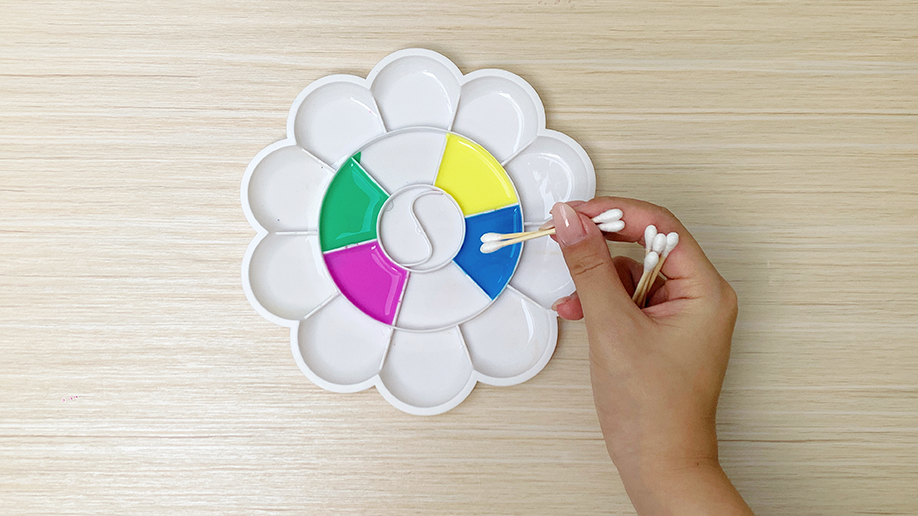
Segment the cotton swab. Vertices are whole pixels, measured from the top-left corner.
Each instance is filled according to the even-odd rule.
[[[555,227],[543,230],[516,234],[519,236],[501,240],[494,240],[484,241],[484,234],[482,237],[483,242],[479,250],[484,254],[492,253],[506,246],[512,245],[536,238],[555,234]]]
[[[666,236],[658,233],[656,227],[651,224],[646,227],[644,232],[645,248],[645,269],[633,294],[632,299],[635,303],[638,303],[649,274],[658,262],[660,253],[664,250],[666,242]],[[647,270],[648,259],[650,259],[651,255],[655,255],[650,271]]]
[[[623,213],[621,209],[614,208],[606,211],[592,218],[593,221],[598,224],[607,223],[618,221],[623,218]]]
[[[620,220],[623,216],[622,210],[615,208],[606,211],[590,219],[598,225],[605,223],[611,223]],[[548,221],[539,228],[539,230],[549,229],[554,227],[554,224],[550,221]]]
[[[637,300],[638,306],[643,307],[650,289],[655,281],[663,266],[667,257],[678,244],[679,240],[678,234],[674,232],[665,235],[665,246],[659,260],[654,269],[649,280],[644,286],[643,291]]]
[[[495,233],[492,232],[483,234],[480,239],[482,243],[480,251],[485,254],[492,253],[504,247],[535,238],[555,234],[555,229],[553,225],[550,226],[544,226],[537,231],[505,234]],[[620,220],[624,213],[620,209],[614,208],[606,211],[592,218],[600,230],[606,232],[617,232],[623,230],[625,225],[624,221]]]
[[[489,242],[494,242],[508,239],[518,237],[529,233],[527,232],[513,233],[505,234],[490,232],[482,235],[480,239],[482,243]]]
[[[654,238],[657,234],[657,230],[655,226],[651,224],[646,227],[644,232],[645,250],[645,256],[652,251],[652,246]]]
[[[645,257],[645,266],[646,264],[646,258],[652,255],[656,255],[656,260],[653,266],[657,265],[659,258],[665,247],[666,241],[665,235],[661,234],[656,234],[652,239],[650,252]],[[643,283],[639,282],[639,286],[641,285],[646,289],[646,284],[649,279],[644,277],[648,274],[643,274],[641,279]],[[635,296],[639,296],[642,291],[642,288],[636,288],[635,292]],[[656,229],[654,226],[654,232]]]
[[[598,227],[601,231],[609,233],[613,233],[621,231],[625,226],[625,222],[621,220],[617,220],[610,222],[602,223],[598,224]]]
[[[643,287],[651,273],[659,262],[659,256],[655,251],[651,251],[645,256],[644,263],[643,272],[633,295],[632,300],[636,303],[639,295],[643,288]]]
[[[652,243],[651,250],[659,255],[664,251],[667,242],[666,235],[662,233],[658,233],[653,239]]]

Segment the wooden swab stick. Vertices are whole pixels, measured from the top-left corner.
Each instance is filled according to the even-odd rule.
[[[645,257],[644,262],[644,266],[642,275],[635,289],[632,299],[636,303],[639,295],[651,272],[656,266],[659,260],[659,256],[655,251],[650,251]]]
[[[532,233],[533,232],[522,232],[505,234],[490,232],[482,235],[480,239],[482,243],[489,242],[495,242],[509,239],[514,238]],[[543,229],[549,229],[547,228],[540,228]]]
[[[483,243],[480,248],[481,252],[486,254],[494,252],[506,246],[512,245],[536,238],[555,234],[556,229],[554,227],[546,229],[535,231],[502,235],[494,233],[487,233],[481,237]],[[616,221],[597,225],[600,230],[606,232],[617,232],[622,230],[625,225],[623,221]],[[498,239],[490,235],[497,235],[503,238]],[[510,237],[505,239],[502,237]]]
[[[483,242],[480,248],[480,251],[485,254],[492,253],[504,247],[526,241],[532,239],[555,234],[555,228],[516,234],[520,236],[518,236],[504,240],[495,240]]]
[[[645,257],[644,263],[645,267],[644,271],[638,285],[635,289],[632,300],[640,306],[640,298],[643,293],[649,279],[649,275],[656,266],[659,260],[660,254],[664,250],[666,242],[666,237],[662,234],[655,234],[650,241],[650,245],[645,244],[645,248],[649,248]],[[651,260],[653,264],[650,266],[650,270],[647,269],[648,260]],[[647,228],[652,228],[652,232],[656,233],[656,228],[652,225]],[[645,228],[645,237],[648,236],[649,230]]]
[[[678,233],[672,232],[665,236],[665,246],[659,260],[652,273],[650,278],[645,285],[642,293],[637,302],[639,307],[643,307],[646,303],[647,296],[663,266],[667,257],[677,245],[679,240]]]
[[[494,233],[486,233],[481,236],[481,240],[482,244],[480,248],[481,252],[486,254],[494,252],[506,246],[511,245],[535,238],[551,235],[555,233],[555,228],[553,227],[545,227],[536,231],[506,234]],[[625,222],[619,219],[622,217],[622,211],[618,209],[610,209],[598,215],[592,219],[598,226],[601,231],[608,232],[617,232],[622,230],[625,226]]]
[[[643,307],[647,292],[651,288],[656,277],[655,273],[659,270],[661,258],[656,265],[650,276],[642,287],[643,287],[639,293],[636,302],[639,307]],[[662,254],[665,250],[667,242],[666,234],[658,233],[654,238],[652,242],[652,251],[662,258]]]
[[[648,282],[644,286],[644,290],[638,300],[639,306],[643,307],[646,303],[647,296],[663,266],[667,257],[676,246],[679,238],[677,233],[673,232],[666,235],[666,242],[664,250],[660,256],[660,260],[652,273],[651,277]]]
[[[634,288],[634,293],[630,299],[641,306],[640,302],[642,293],[650,280],[650,274],[660,261],[660,254],[666,246],[666,235],[657,234],[651,239],[650,246],[650,250],[644,258],[644,273],[640,275],[642,280],[638,281],[638,286]],[[647,259],[653,260],[653,265],[647,271]],[[652,230],[657,231],[656,226]],[[648,232],[645,229],[645,234]]]

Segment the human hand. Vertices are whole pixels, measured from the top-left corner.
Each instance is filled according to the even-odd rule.
[[[716,407],[727,365],[737,309],[736,293],[718,273],[695,240],[669,210],[634,199],[602,197],[584,203],[556,204],[551,210],[558,240],[578,292],[555,303],[555,308],[563,319],[585,319],[590,347],[590,368],[594,400],[609,454],[616,465],[639,514],[752,514],[719,466],[715,421]],[[643,243],[644,227],[654,223],[661,233],[676,231],[681,239],[661,269],[667,280],[657,282],[648,294],[648,306],[640,310],[630,298],[643,271],[643,265],[627,257],[611,257],[605,239],[590,218],[610,208],[621,208],[626,226],[620,233],[605,235],[611,240]]]

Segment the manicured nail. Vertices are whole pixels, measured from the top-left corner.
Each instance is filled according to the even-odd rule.
[[[582,224],[578,213],[571,207],[565,203],[556,203],[552,209],[552,213],[556,228],[556,234],[558,238],[564,246],[572,245],[582,240],[586,237],[586,231]]]
[[[561,304],[565,303],[573,298],[571,297],[573,296],[566,296],[561,298],[560,298],[554,302],[551,306],[551,310],[556,311],[557,311],[557,307]]]

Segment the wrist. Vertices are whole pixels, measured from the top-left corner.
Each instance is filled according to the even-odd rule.
[[[695,465],[702,466],[719,465],[718,446],[714,417],[707,418],[693,418],[689,417],[658,419],[651,422],[631,421],[619,421],[615,424],[603,425],[603,431],[610,456],[621,472],[684,469]]]
[[[619,466],[621,478],[638,514],[644,516],[677,514],[682,515],[748,515],[752,513],[726,475],[716,457],[685,457],[679,458],[655,458]]]
[[[723,472],[717,457],[655,458],[638,461],[620,461],[615,463],[623,482],[626,486],[643,487],[661,489],[680,483],[685,479],[701,474],[706,476]]]

